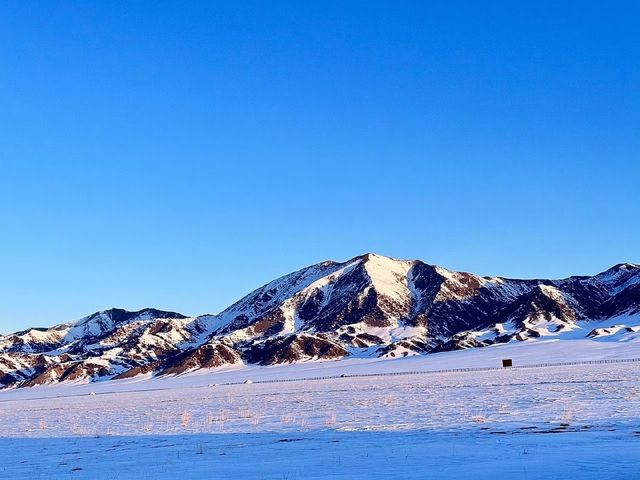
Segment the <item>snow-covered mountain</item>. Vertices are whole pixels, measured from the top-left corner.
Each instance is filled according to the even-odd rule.
[[[249,294],[217,315],[189,317],[174,312],[146,309],[136,312],[114,309],[96,313],[77,321],[46,328],[34,328],[0,337],[0,385],[5,386],[30,386],[61,381],[83,381],[129,377],[141,374],[165,375],[245,363],[268,364],[324,359],[336,359],[351,355],[396,357],[512,342],[531,341],[540,337],[568,337],[610,338],[622,340],[640,330],[640,265],[620,264],[592,277],[572,277],[561,280],[523,280],[479,276],[462,272],[455,272],[419,261],[399,260],[374,254],[366,254],[342,263],[329,261],[308,267],[275,280]]]

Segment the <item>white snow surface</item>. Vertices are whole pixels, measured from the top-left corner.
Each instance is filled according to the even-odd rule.
[[[4,478],[105,478],[265,478],[269,479],[336,478],[360,479],[383,478],[494,478],[498,471],[502,478],[552,479],[570,475],[576,478],[611,479],[637,479],[637,460],[640,456],[640,362],[604,363],[531,367],[535,364],[631,359],[640,356],[639,334],[631,333],[627,342],[586,339],[563,341],[552,339],[400,359],[356,359],[267,367],[237,367],[215,372],[202,372],[160,379],[138,378],[85,385],[66,384],[0,391],[0,475]],[[500,369],[501,358],[512,358],[517,368]],[[492,370],[442,371],[478,367]]]
[[[414,261],[399,260],[374,254],[368,254],[365,264],[365,269],[371,280],[373,286],[379,294],[397,303],[404,303],[411,296],[407,280],[407,276],[410,269],[414,265]]]

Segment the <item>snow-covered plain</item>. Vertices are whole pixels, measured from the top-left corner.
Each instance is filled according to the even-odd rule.
[[[0,478],[150,478],[258,478],[279,479],[314,478],[555,478],[570,475],[574,478],[640,478],[637,468],[640,457],[640,362],[571,365],[471,371],[438,371],[452,369],[499,367],[500,358],[513,358],[516,366],[565,362],[640,358],[640,334],[633,333],[623,342],[590,339],[544,340],[394,360],[357,359],[286,366],[241,368],[162,379],[139,378],[83,385],[61,385],[0,391]],[[356,376],[385,372],[383,376]]]

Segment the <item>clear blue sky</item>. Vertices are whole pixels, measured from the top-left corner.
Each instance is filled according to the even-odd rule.
[[[194,314],[217,311],[274,277],[327,258],[342,260],[369,251],[402,258],[418,258],[452,268],[479,273],[523,277],[593,274],[621,261],[640,262],[640,50],[637,2],[315,2],[80,2],[9,2],[0,8],[0,331],[67,321],[113,305],[133,309],[151,306]]]

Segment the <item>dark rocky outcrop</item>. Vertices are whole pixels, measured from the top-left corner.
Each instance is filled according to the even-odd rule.
[[[203,368],[215,368],[227,365],[237,364],[241,362],[241,356],[240,352],[225,344],[220,343],[218,344],[206,344],[173,357],[164,362],[164,368],[160,371],[160,375],[180,374],[185,372]]]
[[[290,363],[302,360],[315,359],[337,359],[342,358],[348,355],[348,351],[338,343],[322,336],[301,334],[302,335],[291,335],[284,337],[279,337],[254,344],[249,348],[245,352],[244,358],[250,363],[257,363],[263,365],[270,365],[280,363]]]

